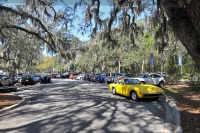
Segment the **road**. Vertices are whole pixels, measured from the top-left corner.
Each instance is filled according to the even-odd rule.
[[[109,92],[107,84],[99,84],[85,81],[81,81],[61,79],[53,79],[53,83],[49,84],[37,84],[33,86],[27,86],[19,88],[16,94],[23,97],[27,100],[27,104],[14,109],[0,115],[0,132],[21,133],[86,133],[90,132],[103,133],[117,132],[124,133],[162,133],[167,131],[164,126],[165,120],[165,114],[164,105],[158,101],[141,100],[140,102],[135,102],[125,97],[117,95],[113,95]]]

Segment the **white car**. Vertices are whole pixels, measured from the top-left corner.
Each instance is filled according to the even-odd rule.
[[[136,79],[137,79],[141,81],[142,83],[147,84],[156,85],[162,87],[164,87],[165,83],[165,81],[164,77],[158,74],[152,73],[150,74],[141,74],[140,76],[136,77],[133,78]]]
[[[155,74],[159,74],[165,78],[169,76],[168,75],[166,72],[158,72]]]
[[[74,79],[79,80],[83,80],[85,75],[86,74],[81,74],[77,75],[78,76]]]
[[[41,75],[32,75],[32,77],[34,81],[35,82],[39,82],[41,78]]]

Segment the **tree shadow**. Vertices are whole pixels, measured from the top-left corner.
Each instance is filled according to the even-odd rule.
[[[145,101],[135,102],[126,97],[116,95],[112,95],[108,88],[105,86],[83,85],[84,82],[78,82],[74,81],[73,84],[69,82],[58,84],[49,84],[34,86],[28,88],[24,91],[19,93],[19,95],[26,95],[26,98],[31,101],[26,105],[10,112],[9,113],[1,114],[0,121],[0,132],[10,132],[12,131],[29,133],[42,132],[84,132],[98,132],[102,133],[115,132],[124,133],[131,132],[143,132],[148,133],[155,132],[163,132],[163,124],[165,121],[165,114],[162,107],[158,107],[159,105],[154,101]],[[10,121],[19,121],[19,123],[3,128],[3,125]]]

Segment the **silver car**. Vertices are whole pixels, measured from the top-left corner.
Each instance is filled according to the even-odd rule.
[[[145,73],[143,74],[139,75],[141,76],[135,77],[133,78],[136,79],[137,79],[141,81],[142,83],[147,84],[156,85],[162,87],[164,87],[165,83],[165,81],[164,77],[159,74],[154,73],[150,73],[150,74]]]
[[[107,73],[106,74],[106,81],[108,84],[113,83],[113,82],[121,77],[125,76],[124,75],[123,73],[109,72]]]
[[[0,75],[0,90],[4,90],[15,91],[17,90],[17,87],[15,86],[13,86],[12,80],[6,75]]]

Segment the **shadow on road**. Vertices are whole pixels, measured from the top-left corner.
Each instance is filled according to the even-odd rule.
[[[23,110],[19,109],[16,110],[11,113],[1,114],[0,121],[8,119],[16,119],[20,122],[11,128],[0,129],[0,132],[8,132],[13,131],[29,133],[46,132],[64,132],[68,133],[75,132],[100,132],[104,133],[113,132],[118,132],[122,133],[133,132],[150,133],[155,131],[155,128],[161,126],[165,120],[163,108],[158,105],[155,101],[143,100],[139,102],[134,102],[128,98],[116,95],[112,95],[109,91],[106,85],[92,85],[88,82],[73,81],[75,82],[68,82],[49,84],[44,84],[35,86],[31,86],[25,90],[20,92],[21,94],[26,93],[26,97],[29,101],[28,105],[22,106]],[[162,132],[162,128],[158,128],[155,132]],[[20,120],[28,121],[29,123],[24,122]]]

